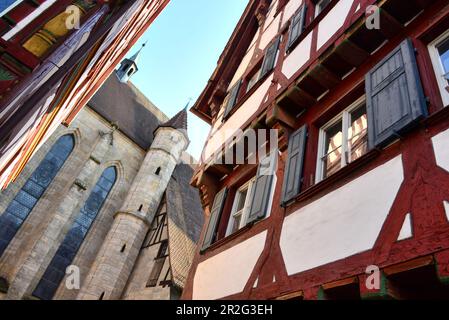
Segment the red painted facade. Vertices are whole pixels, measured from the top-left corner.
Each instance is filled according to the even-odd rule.
[[[256,173],[256,165],[229,166],[210,163],[206,155],[191,183],[200,189],[206,219],[202,238],[205,238],[216,193],[226,187],[230,188],[218,223],[214,244],[203,250],[198,249],[183,297],[189,299],[208,296],[197,293],[199,285],[206,269],[222,256],[264,232],[266,236],[261,253],[247,278],[243,277],[243,289],[230,295],[210,294],[215,298],[244,299],[269,299],[412,298],[449,298],[447,283],[449,275],[449,214],[444,204],[449,201],[449,173],[436,159],[435,137],[449,129],[449,110],[443,102],[428,47],[434,40],[449,29],[449,4],[445,1],[353,1],[343,25],[322,45],[318,45],[323,20],[337,7],[339,1],[333,1],[317,16],[315,12],[317,1],[305,1],[308,7],[305,26],[299,40],[300,43],[310,36],[310,58],[293,72],[291,77],[285,76],[285,64],[290,20],[286,25],[281,24],[277,36],[281,36],[280,53],[271,75],[273,79],[260,104],[252,106],[254,111],[241,121],[241,129],[254,128],[270,128],[279,129],[280,156],[272,208],[269,217],[241,229],[229,236],[225,236],[236,190]],[[390,145],[372,149],[358,159],[321,181],[316,181],[320,129],[365,92],[365,76],[406,39],[410,39],[415,49],[419,76],[427,102],[428,116],[422,118],[412,130],[400,135]],[[282,234],[285,230],[286,218],[319,201],[334,191],[349,186],[352,182],[398,158],[402,159],[403,177],[399,189],[371,248],[300,272],[289,274],[286,259],[287,250],[282,248]],[[221,57],[217,68],[203,93],[192,109],[193,113],[212,124],[219,131],[232,117],[220,124],[220,109],[228,87],[259,26],[263,26],[261,15],[273,9],[273,2],[277,3],[278,14],[282,14],[286,2],[260,0],[250,2]],[[304,166],[300,192],[287,206],[282,207],[282,188],[288,152],[287,143],[290,135],[304,125],[308,126],[308,136],[304,154]],[[369,30],[365,28],[366,8],[370,5],[380,6],[381,30]],[[246,80],[261,64],[264,50],[256,49],[262,38],[258,35],[255,53],[241,77]],[[379,266],[381,284],[380,288],[371,289],[366,286],[367,275],[366,268],[371,265]],[[251,90],[240,95],[232,112],[237,113],[254,94],[268,75]],[[398,241],[407,213],[411,216],[412,236]],[[235,260],[245,261],[246,256],[235,256]],[[220,286],[222,282],[216,281],[209,286]],[[213,141],[213,131],[207,142]]]
[[[95,1],[86,0],[80,1],[67,0],[63,1],[40,0],[38,1],[23,1],[0,17],[0,66],[2,73],[0,81],[0,186],[4,188],[17,177],[30,157],[60,123],[69,123],[109,76],[117,65],[165,7],[170,0],[108,1],[99,0]],[[25,48],[28,40],[55,17],[65,12],[68,7],[75,4],[83,11],[80,23],[80,28],[71,30],[61,37],[52,38],[51,47],[42,55],[37,56]]]

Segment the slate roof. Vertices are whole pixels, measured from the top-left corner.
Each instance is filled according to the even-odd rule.
[[[167,116],[163,113],[147,98],[130,82],[126,83],[121,83],[114,72],[107,80],[87,105],[107,120],[111,122],[117,122],[120,131],[122,132],[142,148],[146,150],[150,147],[154,137],[153,132],[162,124],[169,120]]]
[[[171,119],[164,123],[159,126],[161,127],[170,127],[175,129],[186,130],[187,130],[187,110],[183,109],[174,116]]]
[[[176,168],[169,183],[166,193],[168,224],[169,254],[172,273],[172,279],[175,285],[183,289],[194,257],[196,247],[204,222],[204,217],[198,190],[190,185],[190,180],[195,170],[189,165],[181,162]]]

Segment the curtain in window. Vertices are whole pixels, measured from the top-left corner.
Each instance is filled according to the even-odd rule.
[[[41,299],[48,300],[52,299],[60,283],[63,279],[65,275],[67,266],[70,266],[78,251],[85,237],[103,205],[116,180],[117,173],[115,167],[109,167],[103,173],[81,210],[75,221],[59,247],[55,255],[46,270],[38,285],[32,295]]]
[[[72,135],[64,135],[54,145],[9,205],[5,211],[0,217],[0,256],[3,254],[8,245],[29,215],[32,210],[61,168],[70,154],[74,147],[74,140]]]

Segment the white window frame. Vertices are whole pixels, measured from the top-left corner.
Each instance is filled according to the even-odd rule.
[[[226,236],[228,236],[244,227],[247,223],[251,202],[251,195],[257,177],[253,177],[247,182],[238,189],[235,195],[231,213],[228,224],[226,232]],[[243,189],[247,189],[247,193],[245,201],[243,208],[239,211],[237,211],[238,204],[240,199],[240,195]],[[232,230],[235,220],[235,216],[240,212],[241,218],[238,230],[233,232]]]
[[[325,147],[326,143],[326,131],[338,122],[342,120],[342,148],[341,165],[341,169],[350,163],[352,161],[346,157],[351,154],[350,153],[348,141],[348,129],[350,125],[351,119],[351,113],[355,110],[363,105],[366,101],[365,95],[363,95],[354,102],[347,108],[337,116],[327,123],[327,124],[320,128],[319,136],[318,149],[318,157],[317,162],[315,179],[316,183],[317,183],[325,179],[324,176],[324,163],[322,160],[326,153]]]
[[[449,84],[444,78],[445,74],[444,66],[443,65],[437,48],[441,43],[449,38],[449,30],[441,35],[436,39],[428,45],[428,48],[432,62],[434,70],[442,98],[444,106],[449,106],[449,92],[445,89]]]

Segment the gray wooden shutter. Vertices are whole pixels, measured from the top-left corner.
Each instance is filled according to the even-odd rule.
[[[289,52],[295,44],[296,45],[297,41],[304,30],[305,23],[306,17],[306,12],[307,8],[305,4],[299,9],[299,11],[292,17],[289,33],[289,37],[288,44],[287,46]]]
[[[270,155],[260,160],[256,179],[253,186],[251,194],[251,202],[249,215],[248,220],[248,224],[264,218],[267,214],[268,208],[269,203],[270,203],[273,185],[273,181],[276,173],[277,156],[278,157],[277,151],[273,151]]]
[[[303,169],[305,150],[307,134],[307,128],[305,124],[303,127],[291,134],[289,138],[288,151],[288,156],[284,173],[283,188],[282,202],[282,206],[284,206],[297,195],[301,192],[300,191],[303,173]]]
[[[417,122],[417,120],[427,115],[427,110],[421,83],[415,57],[414,48],[410,39],[408,39],[403,42],[377,65],[366,75],[366,97],[368,121],[369,139],[369,147],[380,147],[384,146],[396,138],[400,134]]]
[[[276,58],[279,47],[280,41],[280,37],[277,37],[273,43],[266,49],[265,55],[261,69],[261,78],[263,77],[271,71],[274,67],[275,61],[276,63]]]
[[[237,101],[239,91],[241,86],[242,80],[239,80],[231,89],[229,92],[229,97],[225,110],[224,114],[223,119],[226,119],[230,112],[231,112]]]
[[[209,223],[207,228],[202,247],[202,251],[206,250],[214,241],[216,237],[216,233],[218,225],[223,209],[225,201],[227,194],[227,188],[224,188],[216,194],[211,211]]]

